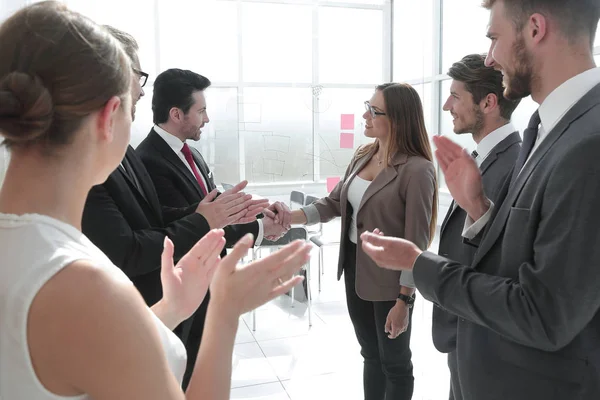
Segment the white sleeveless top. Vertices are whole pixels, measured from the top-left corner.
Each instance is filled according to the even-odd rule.
[[[348,200],[351,205],[353,210],[349,227],[348,235],[351,242],[357,245],[358,241],[357,217],[360,206],[365,193],[370,185],[371,181],[366,180],[357,175],[356,175],[348,187]]]
[[[0,399],[54,400],[63,399],[87,400],[92,398],[86,395],[71,397],[58,396],[45,389],[37,377],[32,365],[27,340],[27,318],[32,301],[42,286],[64,267],[77,260],[88,260],[109,273],[116,280],[130,280],[127,276],[117,267],[84,235],[72,226],[49,217],[33,214],[21,216],[0,214]],[[181,383],[186,365],[186,353],[182,342],[148,309],[155,321],[170,368],[177,380]]]

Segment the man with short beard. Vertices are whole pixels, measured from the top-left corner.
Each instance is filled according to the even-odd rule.
[[[530,95],[540,105],[523,134],[523,143],[512,174],[508,176],[495,205],[486,197],[477,163],[460,147],[444,136],[434,137],[437,158],[453,198],[468,214],[465,236],[479,247],[471,265],[465,265],[420,249],[408,241],[365,232],[362,236],[364,249],[381,267],[413,271],[415,283],[423,297],[459,316],[456,348],[458,375],[465,400],[566,400],[600,400],[600,244],[600,206],[600,69],[595,66],[592,47],[600,15],[600,2],[596,0],[486,0],[483,5],[492,11],[487,35],[492,41],[486,64],[504,72],[505,97],[516,99]]]
[[[485,57],[478,54],[472,54],[453,64],[447,74],[453,79],[450,88],[450,94],[443,108],[452,114],[455,134],[471,134],[478,147],[472,154],[481,172],[486,196],[492,201],[497,201],[498,190],[512,169],[519,154],[521,138],[510,120],[513,112],[521,100],[507,100],[503,95],[502,73],[491,67],[485,66]],[[456,354],[456,333],[458,316],[435,306],[433,310],[432,331],[433,343],[440,352],[447,353],[451,379],[450,400],[463,399],[458,378]],[[466,213],[453,201],[441,226],[439,248],[438,254],[466,265],[470,265],[475,255],[476,247],[463,243],[462,234]]]

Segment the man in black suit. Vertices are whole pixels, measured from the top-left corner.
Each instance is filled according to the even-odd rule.
[[[178,69],[170,69],[158,75],[154,83],[154,89],[152,102],[154,126],[147,137],[135,148],[151,178],[162,206],[177,208],[186,208],[202,202],[211,201],[217,194],[213,175],[203,157],[195,148],[188,146],[186,140],[200,140],[201,130],[208,121],[204,91],[211,83],[208,79],[191,71]],[[256,239],[255,244],[259,245],[264,237],[277,238],[287,230],[268,216],[252,224],[225,226],[226,237],[238,238],[251,231]],[[184,378],[184,383],[188,382],[195,360],[196,353],[200,343],[204,326],[205,315],[210,297],[209,293],[196,313],[186,343],[188,351],[188,369]],[[270,207],[284,207],[279,202]]]
[[[486,197],[477,164],[461,147],[444,137],[435,137],[436,155],[453,198],[467,213],[467,228],[463,235],[479,246],[473,262],[468,266],[429,252],[423,252],[406,240],[363,233],[363,248],[382,267],[413,270],[416,286],[424,297],[458,316],[456,352],[459,378],[464,399],[562,400],[566,399],[593,400],[600,398],[600,298],[598,288],[600,277],[600,232],[598,228],[600,189],[600,69],[595,66],[592,47],[600,16],[600,3],[595,0],[487,0],[483,3],[491,12],[488,34],[492,41],[486,64],[504,72],[505,98],[516,99],[530,95],[540,105],[523,134],[523,143],[513,171],[506,179],[495,203]]]
[[[189,251],[193,245],[211,229],[224,227],[233,223],[247,223],[255,220],[255,216],[268,204],[254,200],[240,192],[245,184],[238,185],[235,189],[224,193],[217,200],[191,204],[185,208],[161,207],[155,187],[143,164],[130,145],[120,167],[110,175],[104,184],[93,187],[88,196],[83,214],[82,227],[84,234],[110,258],[112,262],[125,272],[139,291],[148,305],[152,306],[162,298],[162,288],[160,276],[161,258],[165,236],[169,237],[174,244],[174,257],[175,261]],[[106,27],[122,44],[133,63],[135,75],[132,84],[132,100],[134,105],[144,94],[143,87],[147,77],[141,70],[137,53],[138,48],[134,38],[127,34],[111,27]],[[195,316],[182,324],[174,331],[185,341]],[[258,224],[254,221],[249,230],[257,236]],[[232,237],[226,232],[228,242],[236,242],[239,237]],[[135,117],[135,104],[131,111]]]
[[[521,137],[510,121],[513,112],[521,100],[507,100],[503,95],[502,73],[490,67],[485,67],[485,57],[478,54],[472,54],[453,64],[447,74],[453,79],[450,88],[450,94],[443,108],[452,115],[455,134],[470,134],[477,145],[476,149],[472,154],[481,172],[485,194],[493,201],[497,200],[499,188],[513,167],[520,151]],[[438,254],[466,265],[471,265],[477,248],[469,244],[464,244],[462,234],[467,213],[453,201],[441,226]],[[448,361],[451,377],[450,399],[459,400],[463,398],[459,384],[456,357],[456,335],[458,316],[434,305],[432,327],[433,343],[440,352],[448,353]]]

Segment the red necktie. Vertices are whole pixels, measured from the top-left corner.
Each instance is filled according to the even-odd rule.
[[[197,168],[195,163],[190,149],[186,142],[184,144],[182,150],[181,150],[186,160],[191,168],[194,175],[199,185],[204,196],[208,195],[207,194],[207,190],[203,180]]]

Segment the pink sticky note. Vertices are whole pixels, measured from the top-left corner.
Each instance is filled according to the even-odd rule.
[[[354,146],[354,134],[346,133],[341,133],[340,136],[340,148],[345,149],[352,149]]]
[[[339,182],[342,179],[339,177],[331,177],[327,178],[327,191],[330,193],[335,187]]]
[[[354,130],[354,114],[341,114],[341,129],[344,130]]]

